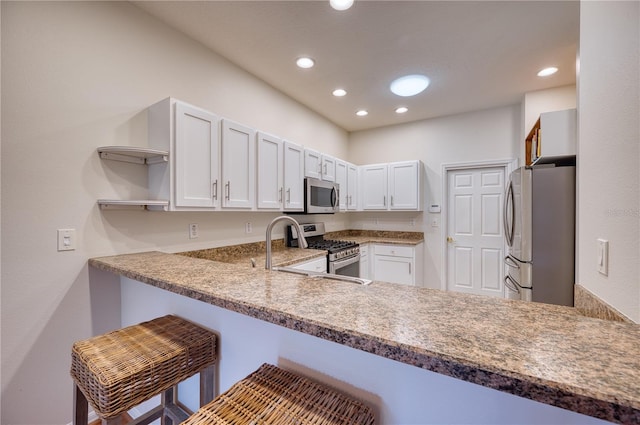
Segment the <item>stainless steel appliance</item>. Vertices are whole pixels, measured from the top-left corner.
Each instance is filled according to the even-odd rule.
[[[347,241],[324,239],[325,231],[324,223],[313,223],[311,224],[301,224],[303,235],[307,242],[309,248],[323,250],[327,250],[327,271],[332,274],[355,277],[359,277],[359,271],[360,253],[359,244],[352,241]],[[298,235],[294,226],[287,226],[287,245],[291,247],[298,247]]]
[[[504,208],[504,232],[508,247],[508,254],[505,259],[508,271],[505,275],[504,281],[507,288],[513,292],[513,298],[562,305],[573,306],[573,297],[575,270],[575,156],[572,160],[551,164],[522,167],[511,173],[506,189]]]
[[[305,178],[304,185],[304,212],[308,214],[319,214],[334,213],[339,210],[339,184],[312,178]]]

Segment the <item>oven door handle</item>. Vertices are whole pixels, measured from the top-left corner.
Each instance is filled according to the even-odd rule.
[[[329,273],[334,273],[339,269],[346,266],[356,263],[360,261],[360,253],[359,253],[355,255],[354,256],[338,260],[333,261],[329,263]]]

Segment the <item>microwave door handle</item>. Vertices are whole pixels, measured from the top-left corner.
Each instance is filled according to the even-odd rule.
[[[338,198],[338,194],[336,188],[334,187],[332,187],[332,207],[334,207],[338,206],[338,202],[339,202]]]

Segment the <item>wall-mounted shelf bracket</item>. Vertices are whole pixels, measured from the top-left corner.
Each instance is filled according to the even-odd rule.
[[[169,153],[166,151],[144,148],[125,146],[105,146],[97,149],[101,159],[113,160],[138,164],[155,164],[164,162],[168,162]]]
[[[98,204],[102,210],[113,210],[130,209],[143,210],[168,211],[169,202],[164,200],[119,200],[99,199]]]

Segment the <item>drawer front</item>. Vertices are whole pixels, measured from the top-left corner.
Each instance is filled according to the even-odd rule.
[[[412,258],[414,254],[414,250],[413,247],[398,245],[380,245],[376,244],[374,247],[374,253],[377,255],[382,255],[402,257],[407,257]]]

